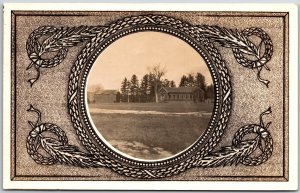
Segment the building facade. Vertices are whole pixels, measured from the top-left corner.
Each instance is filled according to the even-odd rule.
[[[199,88],[195,87],[180,87],[176,88],[174,87],[172,88],[168,87],[164,87],[159,90],[159,98],[160,102],[177,101],[182,101],[203,102],[204,100],[204,94],[205,94],[203,90]]]
[[[100,90],[96,92],[95,92],[93,96],[94,97],[91,97],[92,95],[90,94],[90,98],[94,100],[90,100],[93,101],[96,103],[113,103],[120,102],[120,92],[116,90]]]

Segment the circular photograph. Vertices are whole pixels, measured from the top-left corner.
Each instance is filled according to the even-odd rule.
[[[97,58],[89,72],[86,89],[86,95],[87,111],[93,126],[100,138],[113,150],[126,157],[133,159],[147,161],[164,160],[177,155],[189,148],[199,139],[209,126],[214,109],[215,96],[213,83],[210,71],[205,61],[197,51],[187,43],[179,38],[162,32],[145,31],[127,35],[110,44]]]

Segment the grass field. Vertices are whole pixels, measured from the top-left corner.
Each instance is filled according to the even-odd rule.
[[[212,104],[204,104],[186,103],[127,103],[95,104],[90,104],[89,109],[102,109],[101,113],[91,113],[92,120],[99,131],[106,140],[117,149],[127,154],[137,158],[146,159],[158,159],[165,158],[178,153],[193,144],[201,135],[206,129],[210,120],[210,116],[207,116],[207,113],[211,113],[213,108]],[[192,112],[206,112],[206,116],[197,116],[187,113]],[[123,110],[122,113],[112,113],[109,110]],[[147,111],[160,112],[164,112],[161,114],[148,114]],[[173,113],[182,113],[180,114],[171,114]],[[138,112],[134,114],[130,112]],[[105,110],[108,110],[107,114]]]
[[[212,112],[213,108],[213,104],[211,103],[203,103],[183,102],[169,102],[167,103],[95,103],[89,104],[89,108],[111,109],[122,110],[138,110],[151,111],[170,112],[190,112],[203,111]]]

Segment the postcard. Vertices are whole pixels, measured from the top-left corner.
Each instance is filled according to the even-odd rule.
[[[85,190],[294,190],[298,188],[298,137],[298,124],[297,111],[298,83],[297,6],[290,4],[81,4],[31,4],[5,3],[4,8],[3,117],[3,146],[4,170],[3,183],[5,189],[62,189]]]

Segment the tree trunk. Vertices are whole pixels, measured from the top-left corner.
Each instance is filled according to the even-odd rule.
[[[156,81],[155,86],[155,90],[154,88],[155,92],[155,102],[158,103],[159,102],[158,99],[158,86]]]

